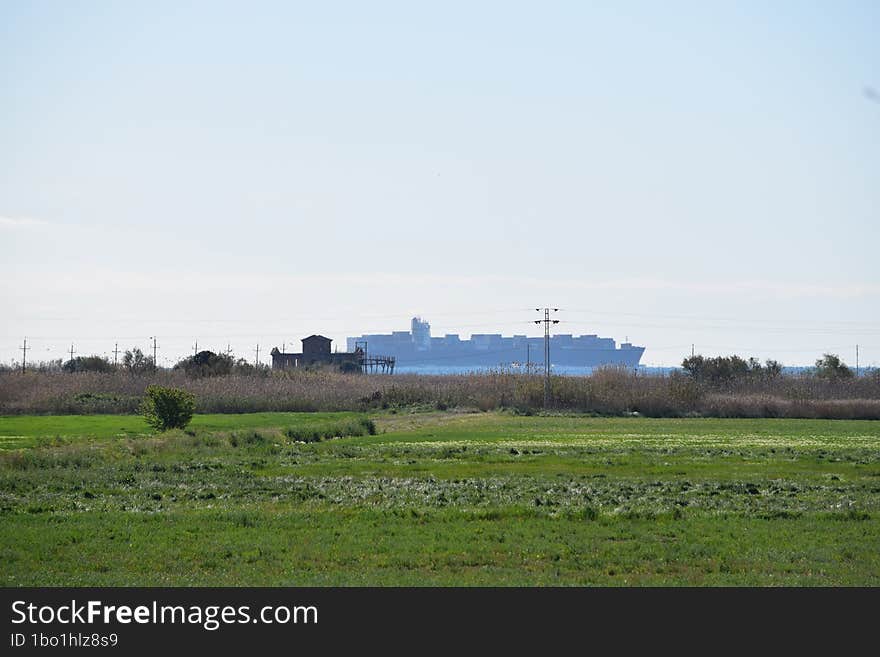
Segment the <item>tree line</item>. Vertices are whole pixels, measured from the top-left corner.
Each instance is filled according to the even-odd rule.
[[[708,357],[698,354],[684,359],[681,366],[685,374],[696,381],[711,384],[722,384],[745,380],[773,380],[783,375],[784,365],[777,360],[769,359],[762,362],[753,357],[746,359],[737,355]],[[89,372],[107,373],[121,371],[133,374],[152,374],[159,369],[152,356],[144,354],[140,348],[135,347],[125,351],[118,366],[105,357],[97,355],[79,356],[66,361],[58,360],[33,364],[30,368],[38,371]],[[171,369],[182,371],[189,377],[198,378],[232,375],[248,375],[267,372],[269,368],[266,364],[253,365],[242,358],[237,359],[228,354],[204,350],[180,360]],[[821,379],[833,381],[853,378],[856,374],[837,355],[827,353],[815,361],[815,365],[809,373]],[[0,366],[0,370],[12,370],[12,367]]]
[[[683,359],[682,368],[693,380],[715,384],[719,384],[748,379],[774,379],[782,375],[784,367],[779,361],[768,359],[763,364],[757,359],[752,357],[747,360],[737,355],[712,357],[705,357],[700,354]],[[827,380],[839,380],[853,378],[854,373],[836,354],[825,354],[816,361],[812,373],[816,377]]]
[[[120,371],[132,374],[151,374],[157,372],[159,368],[152,356],[146,354],[139,348],[135,347],[124,352],[120,362],[116,365],[106,357],[98,355],[77,356],[66,361],[58,360],[28,364],[28,369],[43,372],[61,371],[68,373],[80,373],[87,372],[108,373]],[[254,365],[241,358],[236,359],[230,355],[203,350],[176,363],[172,369],[184,371],[187,375],[196,378],[234,374],[245,375],[261,372],[269,368],[265,365]],[[21,370],[17,367],[0,366],[0,371]]]

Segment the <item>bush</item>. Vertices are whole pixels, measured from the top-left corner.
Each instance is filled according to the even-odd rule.
[[[149,385],[146,390],[146,396],[141,407],[141,411],[147,423],[152,427],[161,431],[176,428],[184,428],[190,421],[195,409],[195,396],[187,391],[175,388],[168,388],[155,385]]]

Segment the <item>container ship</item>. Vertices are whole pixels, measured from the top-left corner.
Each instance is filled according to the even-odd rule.
[[[400,367],[452,367],[461,368],[476,367],[543,366],[544,350],[544,338],[521,335],[505,337],[500,334],[472,334],[469,339],[461,339],[458,334],[447,334],[441,337],[432,337],[429,323],[415,316],[411,321],[411,331],[395,331],[389,334],[369,334],[347,338],[347,350],[351,353],[361,348],[366,354],[394,357]],[[550,354],[551,366],[589,368],[612,365],[637,368],[646,347],[624,342],[618,346],[614,339],[588,335],[555,334],[550,337]]]

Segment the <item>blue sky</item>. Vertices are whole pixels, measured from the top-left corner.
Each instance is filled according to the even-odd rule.
[[[406,328],[413,313],[428,317],[436,332],[533,332],[534,306],[560,306],[560,332],[595,333],[646,345],[645,364],[676,364],[695,342],[701,353],[739,353],[804,365],[830,349],[851,362],[858,342],[863,362],[880,364],[880,221],[880,105],[864,91],[880,87],[880,4],[873,2],[218,3],[7,2],[0,4],[0,308],[0,361],[18,358],[22,338],[28,335],[34,359],[61,357],[73,341],[79,353],[103,353],[160,338],[160,358],[173,362],[193,345],[232,347],[242,356],[319,331],[344,345],[346,335]]]

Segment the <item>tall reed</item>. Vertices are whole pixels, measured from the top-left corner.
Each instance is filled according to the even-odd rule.
[[[182,371],[160,371],[153,374],[137,376],[124,373],[0,372],[0,414],[136,413],[147,386],[153,384],[183,388],[196,395],[199,412],[237,413],[263,411],[331,411],[413,407],[443,409],[459,407],[486,410],[503,408],[525,413],[538,412],[543,405],[543,378],[505,371],[437,376],[407,374],[385,375],[344,374],[333,371],[285,371],[253,376],[235,375],[206,378],[188,378]],[[701,384],[680,373],[651,376],[608,367],[583,377],[553,376],[550,384],[553,410],[614,415],[638,413],[646,416],[675,417],[694,415],[729,417],[782,417],[880,419],[880,376],[874,375],[832,382],[807,375],[787,375],[769,379],[746,379],[722,385]]]

